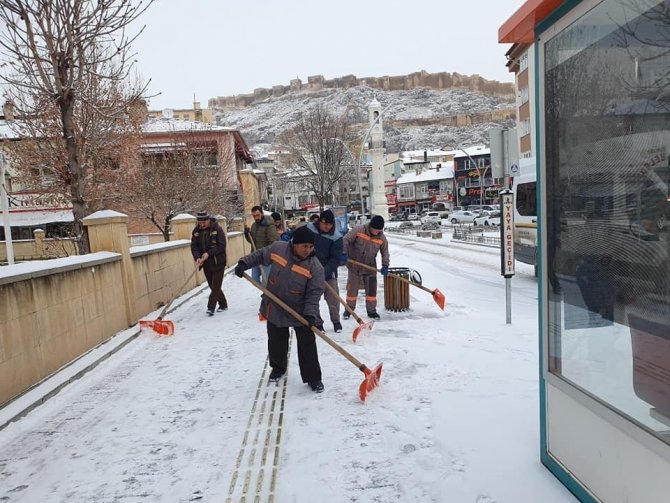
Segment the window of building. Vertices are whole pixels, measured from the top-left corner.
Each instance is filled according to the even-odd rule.
[[[528,67],[528,53],[526,52],[520,57],[519,62],[519,73],[527,69]]]
[[[397,186],[397,194],[400,199],[408,199],[412,200],[415,199],[414,190],[414,185],[410,183],[405,183],[407,184],[402,184]]]
[[[545,136],[547,237],[549,372],[573,385],[670,444],[667,432],[670,421],[670,228],[669,167],[670,131],[670,108],[667,97],[670,90],[667,1],[624,2],[605,0],[545,44],[545,130],[552,133]]]

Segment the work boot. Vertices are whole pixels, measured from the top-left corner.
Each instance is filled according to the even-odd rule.
[[[349,311],[345,311],[343,314],[343,319],[346,320],[350,319],[350,315]]]
[[[272,370],[269,377],[269,381],[278,381],[284,374],[285,373],[277,369],[272,369]]]
[[[342,326],[340,322],[334,322],[333,324],[334,332],[336,333],[340,333],[342,330]]]
[[[217,312],[222,312],[228,309],[228,306],[226,305],[220,305],[217,310]]]
[[[367,314],[369,318],[376,320],[378,320],[380,319],[380,315],[376,312],[368,312]]]
[[[214,309],[212,308],[208,308],[206,312],[207,315],[209,316],[213,316],[214,314]]]
[[[324,386],[322,382],[323,381],[313,381],[309,383],[309,385],[312,391],[316,393],[322,393],[324,390]]]

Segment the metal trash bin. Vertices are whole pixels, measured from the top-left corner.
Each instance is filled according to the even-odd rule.
[[[389,274],[384,279],[384,301],[386,310],[398,312],[407,310],[410,306],[410,295],[409,291],[410,285],[405,282],[390,275],[391,274],[402,277],[415,283],[421,284],[422,279],[418,272],[409,268],[401,267],[389,268]]]

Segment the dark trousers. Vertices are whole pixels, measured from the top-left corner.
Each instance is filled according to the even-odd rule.
[[[306,383],[323,380],[322,378],[315,337],[314,333],[306,327],[295,327],[297,341],[298,357],[301,377],[303,382]],[[286,372],[288,364],[289,334],[289,327],[279,327],[267,321],[268,345],[268,351],[270,366],[274,369],[282,372]]]
[[[217,301],[220,307],[227,308],[227,300],[222,290],[222,286],[225,270],[223,269],[215,271],[209,271],[205,268],[204,272],[206,279],[211,291],[208,300],[207,308],[212,310],[216,308]]]

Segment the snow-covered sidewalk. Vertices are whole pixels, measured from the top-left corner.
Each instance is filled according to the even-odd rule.
[[[513,325],[505,325],[504,281],[499,274],[499,257],[493,249],[391,236],[391,266],[407,266],[419,270],[427,287],[440,289],[448,298],[445,313],[439,310],[428,293],[412,288],[410,312],[389,314],[383,310],[383,286],[378,287],[381,319],[370,336],[352,344],[353,320],[344,323],[345,331],[336,335],[327,321],[326,332],[367,366],[384,361],[381,385],[362,405],[356,392],[363,376],[357,368],[322,341],[318,342],[326,392],[316,396],[300,381],[296,355],[292,353],[287,380],[268,387],[265,326],[256,319],[260,293],[247,282],[228,274],[223,284],[231,308],[210,318],[204,317],[205,291],[168,316],[176,322],[176,334],[165,339],[146,332],[22,419],[0,431],[0,501],[18,502],[205,501],[245,501],[306,502],[572,502],[575,498],[539,463],[536,283],[530,268],[521,269],[513,281]],[[347,269],[340,268],[340,289],[343,293]],[[328,320],[324,302],[321,315]]]

